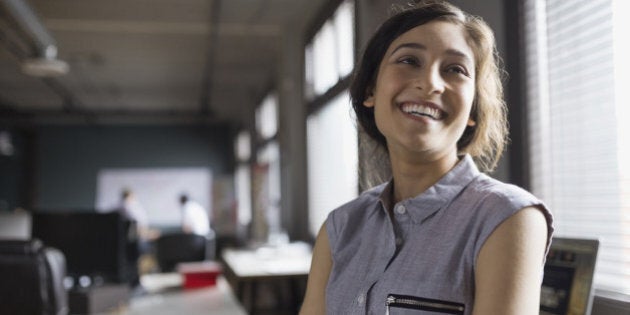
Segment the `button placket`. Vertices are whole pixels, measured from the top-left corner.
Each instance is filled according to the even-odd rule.
[[[394,206],[393,210],[395,219],[397,223],[396,230],[396,235],[394,239],[397,251],[400,250],[405,243],[410,230],[412,227],[412,217],[410,211],[405,204],[401,203]]]

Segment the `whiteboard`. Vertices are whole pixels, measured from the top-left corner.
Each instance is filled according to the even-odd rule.
[[[212,176],[210,168],[196,167],[189,168],[119,168],[103,169],[98,172],[97,179],[97,189],[95,207],[99,212],[107,212],[119,209],[121,202],[121,194],[124,189],[129,189],[133,191],[137,200],[147,212],[149,225],[156,226],[179,226],[181,222],[181,213],[179,201],[179,196],[183,193],[188,194],[189,198],[198,202],[210,213],[212,201]]]

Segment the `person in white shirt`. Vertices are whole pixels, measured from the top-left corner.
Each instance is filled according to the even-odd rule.
[[[187,194],[182,194],[180,197],[180,201],[182,212],[182,230],[186,233],[192,233],[200,235],[207,235],[210,231],[210,220],[207,212],[205,208],[198,203],[190,199]]]
[[[145,210],[135,196],[132,190],[128,189],[124,189],[121,195],[121,200],[120,211],[123,216],[128,219],[136,222],[138,236],[143,240],[151,241],[159,237],[159,231],[150,228],[148,222],[148,217]]]

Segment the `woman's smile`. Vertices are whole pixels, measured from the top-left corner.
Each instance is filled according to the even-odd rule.
[[[437,121],[445,119],[447,115],[444,111],[439,108],[436,104],[428,102],[421,102],[417,103],[411,102],[404,102],[399,105],[401,111],[408,115],[410,118],[422,121],[427,120],[421,118],[427,118],[430,120]]]

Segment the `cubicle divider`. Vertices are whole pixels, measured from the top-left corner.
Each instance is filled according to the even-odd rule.
[[[134,222],[126,220],[119,212],[103,213],[98,213],[94,211],[79,211],[39,212],[32,213],[32,237],[39,239],[45,244],[58,249],[62,251],[66,257],[69,281],[72,281],[71,286],[85,287],[107,283],[130,283],[137,279],[137,260],[138,256],[137,239]]]

